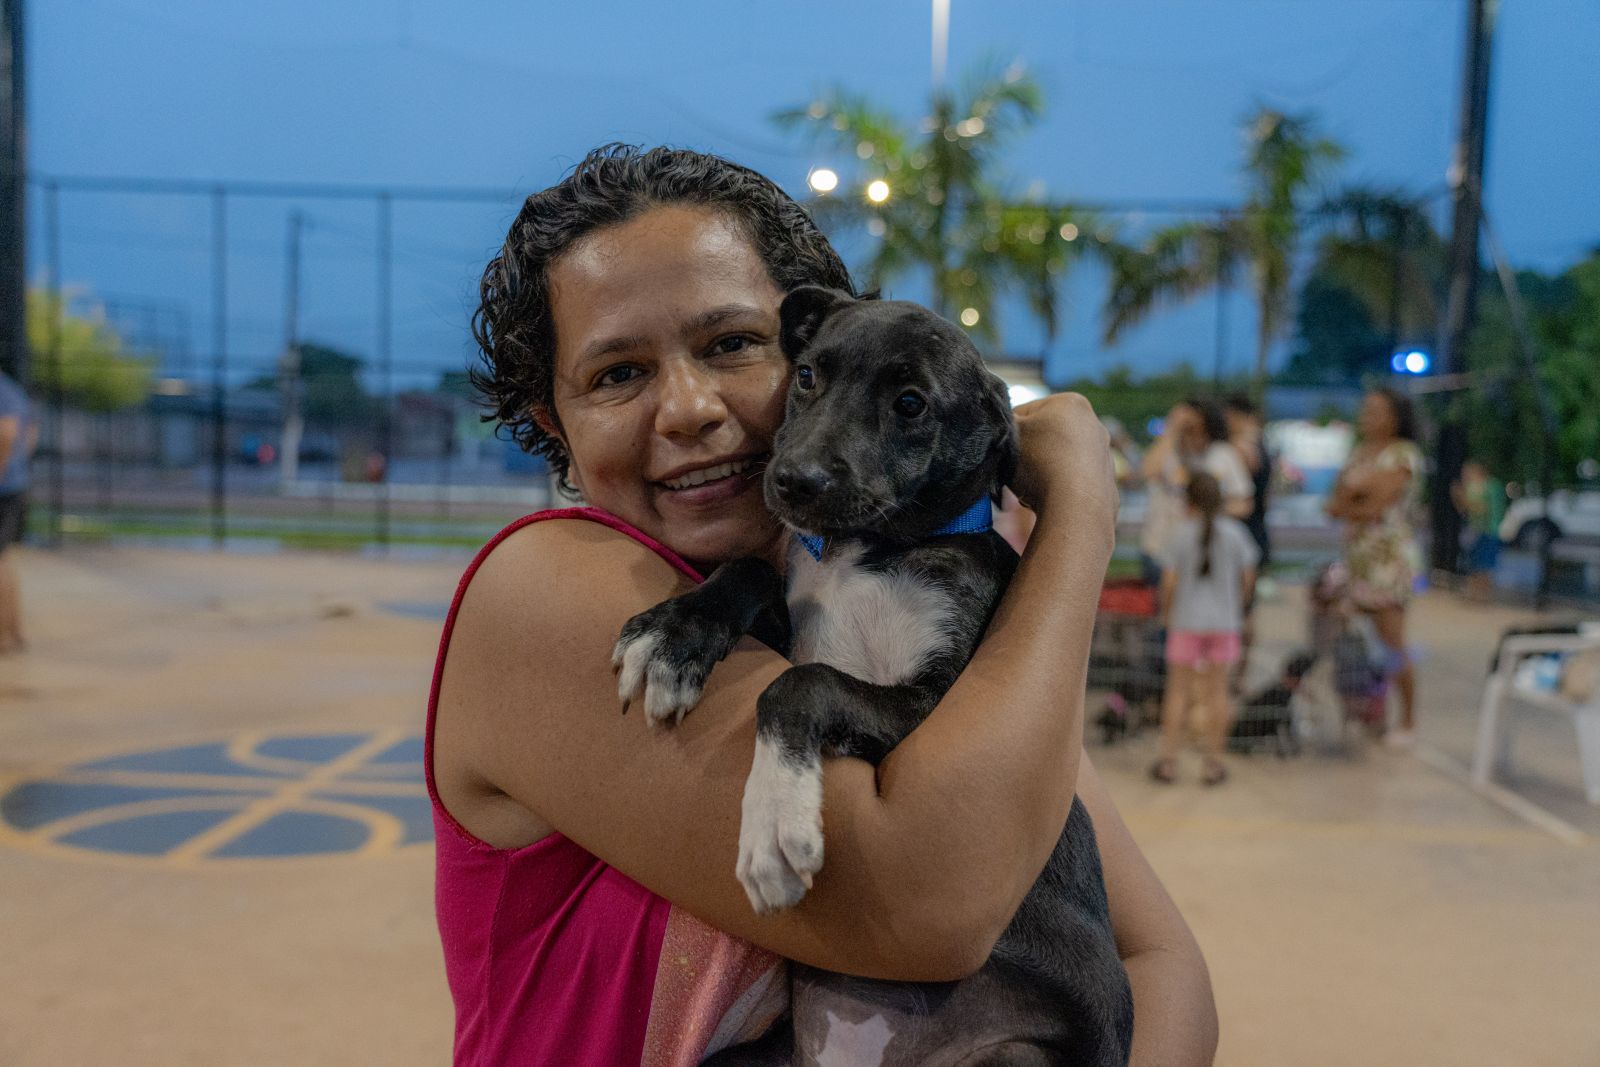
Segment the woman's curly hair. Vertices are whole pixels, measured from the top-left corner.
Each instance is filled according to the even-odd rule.
[[[532,417],[537,406],[554,415],[553,388],[556,344],[548,278],[549,266],[578,241],[598,229],[634,218],[650,208],[670,204],[705,206],[726,212],[745,232],[780,292],[810,283],[856,292],[845,266],[807,212],[768,178],[721,157],[687,150],[613,143],[591,151],[561,183],[527,197],[499,252],[486,267],[480,283],[480,303],[472,319],[473,333],[481,352],[481,364],[469,370],[470,379],[497,421],[524,450],[544,456],[565,485],[571,462],[559,439],[545,432]]]

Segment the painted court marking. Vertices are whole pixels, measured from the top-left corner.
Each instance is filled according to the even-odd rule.
[[[1582,845],[1588,842],[1588,835],[1581,830],[1554,814],[1496,783],[1479,784],[1472,781],[1469,770],[1448,755],[1426,744],[1416,744],[1411,752],[1419,761],[1439,773],[1454,780],[1489,800],[1504,810],[1569,845]]]
[[[0,791],[0,846],[89,857],[153,862],[168,867],[193,868],[309,857],[382,855],[432,842],[431,812],[422,773],[423,738],[403,730],[364,732],[272,734],[250,733],[222,740],[120,754],[21,778]]]

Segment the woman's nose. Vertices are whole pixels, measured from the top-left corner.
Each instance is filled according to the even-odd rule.
[[[659,378],[659,392],[656,416],[656,429],[662,436],[699,436],[720,425],[727,417],[727,408],[722,398],[716,378],[691,360],[672,360],[663,368]]]

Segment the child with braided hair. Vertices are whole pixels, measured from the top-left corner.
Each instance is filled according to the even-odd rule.
[[[1204,759],[1203,784],[1216,786],[1228,777],[1221,758],[1231,720],[1229,677],[1240,658],[1243,606],[1253,583],[1260,552],[1244,525],[1224,513],[1222,492],[1216,478],[1202,471],[1193,475],[1186,488],[1186,518],[1174,530],[1162,554],[1161,610],[1166,629],[1167,688],[1163,699],[1161,753],[1149,771],[1153,779],[1168,784],[1176,779],[1176,758],[1191,709],[1196,712]]]

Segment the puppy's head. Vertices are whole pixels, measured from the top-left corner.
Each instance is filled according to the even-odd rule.
[[[768,506],[788,525],[821,537],[869,533],[895,541],[916,541],[942,528],[985,493],[995,493],[1014,472],[1018,446],[1006,385],[986,368],[965,332],[919,305],[899,301],[859,300],[836,290],[804,285],[788,294],[780,309],[782,346],[793,368],[785,420],[777,435],[763,485]]]

